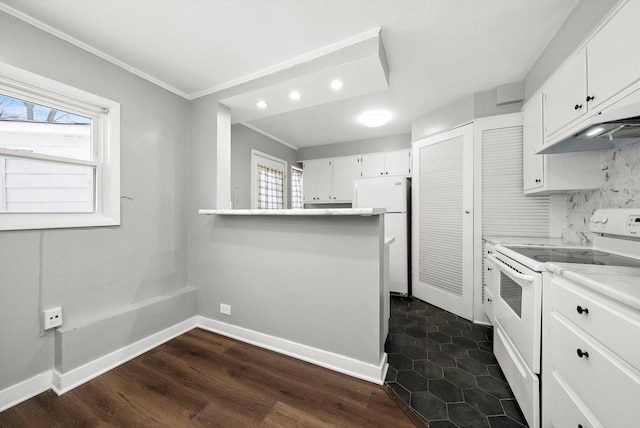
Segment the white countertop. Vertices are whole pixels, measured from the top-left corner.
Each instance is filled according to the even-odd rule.
[[[574,281],[586,287],[640,311],[640,268],[615,266],[589,265],[549,262],[545,264],[549,270],[555,274]]]
[[[382,208],[329,208],[325,209],[203,209],[199,210],[199,214],[208,215],[243,216],[370,216],[384,214],[386,210]]]

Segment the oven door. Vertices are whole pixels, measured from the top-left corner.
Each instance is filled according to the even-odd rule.
[[[497,271],[494,275],[494,316],[508,337],[533,373],[540,374],[541,328],[541,301],[542,275],[497,252],[496,256],[488,256]]]

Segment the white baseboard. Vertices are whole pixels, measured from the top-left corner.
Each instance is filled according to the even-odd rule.
[[[215,320],[198,316],[197,327],[263,348],[286,355],[357,378],[381,385],[384,383],[388,366],[386,353],[384,353],[378,365],[370,364],[338,354],[305,345]]]
[[[31,378],[6,388],[0,391],[0,412],[5,410],[17,404],[43,392],[51,388],[52,380],[52,373],[50,369]]]
[[[52,379],[51,388],[56,394],[60,395],[106,372],[162,344],[196,327],[197,317],[192,317],[169,328],[154,334],[134,343],[67,372],[61,373],[54,369],[52,371]]]
[[[61,373],[54,369],[47,371],[0,391],[0,412],[49,389],[60,395],[148,351],[192,329],[197,327],[250,344],[289,356],[357,378],[377,384],[382,385],[388,369],[387,354],[383,354],[379,364],[371,364],[341,355],[233,325],[200,316],[195,316],[171,327],[65,373]]]

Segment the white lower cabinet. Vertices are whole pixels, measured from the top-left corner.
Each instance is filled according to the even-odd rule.
[[[483,275],[483,309],[490,323],[493,325],[495,324],[494,311],[494,298],[497,291],[493,287],[497,282],[494,278],[498,273],[495,266],[487,257],[494,254],[494,245],[485,242],[483,250],[483,266],[484,270]]]
[[[554,275],[544,293],[543,330],[543,375],[542,386],[543,408],[543,427],[637,427],[640,420],[640,368],[638,359],[637,340],[640,335],[640,312],[589,290],[576,283]]]

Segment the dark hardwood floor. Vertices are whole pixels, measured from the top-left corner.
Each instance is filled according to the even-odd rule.
[[[0,413],[0,427],[102,427],[113,426],[136,427],[255,427],[413,427],[421,425],[419,421],[404,413],[382,387],[199,329],[195,329],[164,344],[59,397],[48,391]]]

